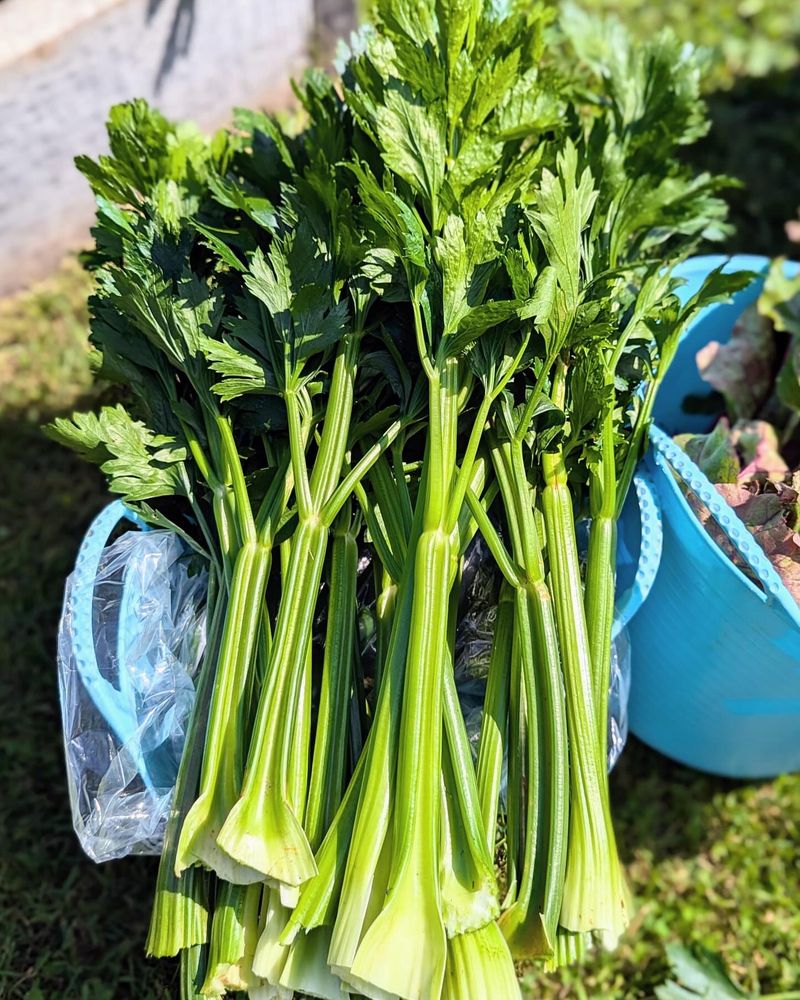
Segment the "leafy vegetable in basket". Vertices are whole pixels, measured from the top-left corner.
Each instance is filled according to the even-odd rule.
[[[337,83],[311,72],[298,88],[306,124],[293,136],[267,115],[240,113],[235,131],[206,140],[137,102],[111,112],[111,156],[80,163],[98,198],[92,332],[103,376],[127,385],[126,405],[55,422],[48,432],[102,466],[112,488],[151,521],[176,527],[208,560],[215,580],[217,636],[208,648],[160,869],[148,951],[183,957],[182,995],[403,997],[410,999],[518,996],[512,958],[541,959],[551,967],[578,959],[592,942],[613,946],[627,924],[629,901],[614,842],[606,768],[607,708],[614,601],[615,525],[646,437],[655,395],[689,318],[748,279],[714,272],[688,304],[679,305],[671,267],[723,227],[722,179],[690,174],[676,152],[706,129],[695,58],[668,34],[634,47],[620,27],[565,13],[562,25],[576,71],[567,73],[547,41],[552,12],[534,5],[382,0],[372,25],[355,37]],[[481,532],[504,579],[476,767],[473,763],[452,675],[463,555],[475,533]],[[503,892],[494,866],[503,753],[510,764]],[[358,594],[374,604],[376,644],[359,642]],[[591,520],[586,571],[577,557],[576,523]]]
[[[733,425],[723,416],[711,433],[704,435],[680,435],[677,440],[755,537],[795,600],[800,604],[800,364],[800,278],[787,279],[782,259],[773,263],[758,303],[739,317],[728,344],[710,343],[698,353],[697,360],[701,376],[722,395]],[[745,572],[749,572],[707,510],[695,500],[691,501],[699,518],[728,556]]]

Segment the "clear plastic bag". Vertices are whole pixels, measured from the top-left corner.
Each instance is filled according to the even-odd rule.
[[[178,536],[170,531],[129,531],[100,550],[96,532],[90,530],[66,587],[58,641],[58,671],[68,780],[74,827],[85,851],[96,863],[132,854],[159,854],[194,694],[193,678],[204,649],[207,578]],[[106,528],[120,519],[107,517]]]

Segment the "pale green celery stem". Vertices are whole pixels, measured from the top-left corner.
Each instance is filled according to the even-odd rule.
[[[285,996],[314,997],[329,1000],[348,1000],[348,995],[343,992],[339,978],[332,972],[327,962],[330,940],[330,928],[322,927],[305,934],[301,934],[290,947],[284,949],[287,953],[283,969],[279,978],[280,986],[287,991]]]
[[[218,538],[219,549],[222,556],[226,583],[230,587],[233,560],[235,555],[235,544],[233,518],[233,511],[228,501],[227,488],[212,467],[194,431],[188,423],[181,421],[182,428],[190,450],[199,471],[212,493],[212,506]]]
[[[241,794],[231,810],[219,836],[219,846],[235,860],[275,879],[296,885],[314,873],[313,856],[297,817],[286,800],[287,766],[291,743],[287,723],[297,710],[297,701],[320,583],[327,542],[327,530],[317,519],[301,520],[294,536],[273,641],[269,667],[259,702]]]
[[[407,520],[402,502],[397,499],[397,485],[386,457],[382,456],[375,463],[369,474],[369,480],[378,502],[378,506],[385,526],[387,538],[399,565],[404,566],[407,553],[407,536],[410,530],[410,524]]]
[[[345,335],[339,348],[334,365],[329,396],[318,454],[310,480],[310,492],[317,512],[328,501],[341,478],[350,429],[357,360],[361,334],[353,332]]]
[[[196,496],[185,461],[179,464],[180,475],[185,495],[190,505],[193,514],[199,526],[207,547],[207,552],[210,563],[214,568],[221,572],[223,568],[219,558],[220,551],[219,540],[212,535],[210,527],[200,504]]]
[[[446,941],[440,906],[439,833],[439,791],[442,746],[443,667],[445,661],[451,574],[451,540],[445,529],[451,485],[456,463],[458,366],[451,358],[430,382],[429,410],[430,414],[429,449],[423,511],[423,530],[416,547],[410,639],[406,663],[393,828],[393,859],[386,903],[362,941],[352,966],[352,979],[401,995],[436,996],[441,989],[446,958]],[[385,962],[385,953],[400,932],[409,947],[408,959],[403,968]]]
[[[193,850],[206,837],[215,838],[221,812],[225,814],[238,796],[241,777],[239,743],[243,733],[247,671],[253,659],[262,619],[262,608],[271,561],[271,549],[254,542],[244,546],[237,555],[211,700],[200,782],[200,795],[184,821],[178,844],[175,868],[177,874],[200,857]]]
[[[515,893],[511,905],[502,913],[499,924],[512,952],[518,958],[532,958],[540,949],[528,943],[539,936],[539,915],[543,907],[543,881],[541,859],[546,858],[549,866],[548,847],[542,824],[542,801],[544,776],[540,754],[544,741],[538,710],[535,671],[530,638],[533,628],[524,591],[518,588],[515,592],[514,632],[512,642],[512,682],[511,701],[513,716],[511,733],[516,742],[509,744],[509,783],[519,781],[520,787],[513,800],[517,831],[509,846],[515,850],[516,858],[514,871]],[[512,818],[509,813],[509,829]]]
[[[344,463],[353,404],[353,388],[360,336],[350,332],[339,343],[319,447],[292,547],[290,564],[277,618],[270,667],[261,695],[242,791],[219,836],[219,846],[234,859],[280,881],[296,886],[315,874],[315,864],[307,838],[284,795],[289,749],[285,721],[296,709],[304,652],[311,633],[328,539],[328,528],[319,515],[340,479]],[[304,493],[300,433],[298,426],[291,432],[295,397],[290,392],[287,397],[295,488],[299,498]]]
[[[208,876],[198,868],[192,868],[179,879],[174,871],[178,840],[182,823],[194,799],[202,762],[203,736],[206,727],[223,620],[227,603],[227,594],[217,586],[213,570],[209,576],[207,607],[209,626],[192,712],[181,757],[161,854],[146,949],[147,954],[156,957],[174,956],[182,949],[204,942],[207,938],[208,912],[207,908]]]
[[[591,476],[590,485],[590,509],[591,519],[586,574],[585,605],[593,672],[593,696],[597,717],[597,727],[601,754],[607,754],[608,707],[615,595],[616,526],[616,480],[613,417],[610,407],[604,418],[601,437],[601,455],[600,474]]]
[[[415,541],[421,528],[422,508],[420,504],[415,513],[409,540],[409,556],[400,582],[393,612],[392,628],[379,688],[374,720],[339,809],[316,855],[319,873],[302,888],[300,900],[291,917],[284,936],[285,943],[290,943],[301,928],[308,929],[335,922],[347,941],[334,941],[331,949],[345,954],[345,964],[349,966],[360,939],[383,843],[386,839],[391,813],[391,780],[395,769],[406,651],[410,626]]]
[[[285,397],[289,435],[291,464],[297,499],[298,514],[302,518],[309,518],[313,507],[306,463],[305,448],[305,438],[301,425],[300,412],[297,397],[295,391],[288,391]]]
[[[405,436],[400,436],[392,444],[392,458],[393,476],[395,484],[395,491],[393,495],[396,497],[403,524],[403,536],[408,537],[411,532],[413,520],[413,506],[403,464],[403,449],[405,442]]]
[[[510,665],[509,718],[508,727],[508,761],[506,809],[506,895],[503,901],[503,909],[511,908],[518,899],[523,865],[523,853],[528,835],[526,829],[525,777],[528,765],[526,721],[526,702],[524,694],[524,684],[515,625],[512,641]],[[535,837],[535,829],[531,835]]]
[[[474,495],[476,490],[483,495],[479,503],[482,509],[490,507],[499,492],[496,481],[493,479],[484,490],[489,464],[485,458],[479,458],[474,464],[473,468],[474,472],[472,483],[467,491],[467,495]],[[475,518],[470,504],[465,502],[462,506],[456,530],[456,537],[459,541],[459,558],[463,556],[468,546],[479,530],[479,524]]]
[[[201,990],[205,978],[208,953],[207,947],[204,943],[186,947],[181,951],[179,977],[180,981],[179,992],[180,1000],[204,1000]]]
[[[532,492],[526,476],[521,441],[517,436],[510,442],[500,443],[492,437],[492,455],[517,563],[523,568],[514,586],[515,603],[511,693],[512,721],[509,737],[509,760],[515,762],[509,773],[509,785],[524,761],[526,767],[528,798],[525,808],[525,829],[518,831],[508,822],[512,838],[510,848],[523,855],[515,903],[501,919],[515,957],[537,957],[551,950],[560,911],[565,862],[568,806],[566,721],[558,640],[551,594],[546,582],[541,538],[532,504]],[[510,817],[519,813],[520,803],[510,796]],[[539,789],[536,802],[530,789]]]
[[[252,962],[259,934],[259,906],[263,887],[259,883],[245,886],[221,882],[215,904],[205,981],[201,991],[205,996],[223,996],[226,992],[246,990],[253,980]]]
[[[346,769],[351,774],[362,752],[366,734],[369,728],[369,719],[370,715],[366,699],[365,679],[359,641],[358,626],[354,631],[352,657],[352,684],[349,700],[348,723],[348,751]]]
[[[499,928],[495,922],[490,922],[483,928],[451,939],[448,943],[448,955],[445,979],[441,1000],[521,1000],[520,988],[511,954]]]
[[[398,418],[383,433],[376,442],[371,445],[358,461],[343,477],[320,511],[320,517],[326,525],[330,525],[338,514],[343,504],[350,498],[356,487],[379,459],[403,429],[405,421]]]
[[[210,464],[212,475],[209,484],[212,491],[212,502],[220,536],[228,577],[232,576],[232,567],[238,550],[244,539],[239,529],[236,494],[232,487],[233,479],[233,471],[230,464],[230,456],[221,436],[221,423],[224,419],[216,406],[200,396],[200,400],[206,436],[211,454]]]
[[[417,294],[412,294],[411,301],[417,350],[423,366],[426,375],[430,381],[437,379],[438,375],[433,365],[431,357],[426,343],[422,316],[419,298]]]
[[[349,970],[363,934],[379,868],[384,842],[389,837],[406,664],[406,654],[411,628],[414,551],[413,547],[400,585],[391,636],[383,669],[375,715],[365,746],[340,808],[318,853],[320,877],[310,883],[293,918],[308,927],[330,922],[335,924],[330,953],[332,964]]]
[[[316,854],[318,873],[302,886],[298,903],[292,912],[281,939],[282,944],[287,945],[294,941],[298,932],[333,923],[344,877],[344,870],[366,769],[366,750],[360,757],[337,812]]]
[[[492,524],[483,501],[478,499],[472,490],[468,490],[466,496],[467,503],[475,523],[486,543],[504,580],[510,587],[515,588],[524,581],[524,570],[520,567],[516,566],[499,535]]]
[[[444,693],[444,707],[445,741],[442,756],[443,785],[446,822],[445,829],[448,851],[444,853],[443,902],[445,925],[449,937],[481,928],[498,915],[497,886],[494,870],[493,850],[487,846],[481,814],[474,766],[456,689],[451,657],[445,670]]]
[[[410,641],[406,666],[393,830],[393,859],[386,903],[361,942],[351,969],[353,981],[367,983],[400,996],[437,996],[441,988],[446,957],[446,938],[440,907],[439,832],[439,788],[442,746],[442,665],[445,657],[450,569],[450,541],[441,529],[424,530],[417,547]],[[386,962],[386,953],[400,933],[408,951],[402,965]],[[433,499],[430,516],[434,516],[437,499]]]
[[[537,870],[532,883],[535,899],[539,903],[544,940],[537,934],[530,935],[530,914],[526,915],[527,933],[522,934],[521,948],[522,952],[537,951],[542,955],[552,950],[561,907],[566,860],[569,802],[568,783],[567,723],[563,687],[562,667],[553,599],[545,578],[543,547],[532,503],[532,492],[526,476],[522,441],[516,436],[508,447],[511,478],[514,484],[519,531],[520,550],[515,555],[525,568],[525,586],[517,590],[517,628],[521,629],[520,640],[527,644],[523,662],[526,668],[525,694],[529,719],[536,711],[537,725],[538,760],[530,759],[534,744],[529,740],[530,767],[539,769],[540,819],[539,845],[545,847],[547,864],[543,866],[532,860]],[[533,639],[529,662],[527,647]]]
[[[473,534],[471,517],[467,515],[460,518],[453,539],[452,577],[449,610],[447,659],[444,669],[444,742],[442,756],[443,804],[443,868],[442,901],[445,926],[449,937],[479,928],[498,915],[497,884],[494,869],[494,850],[486,846],[474,764],[456,688],[454,670],[461,574],[461,556]],[[471,482],[476,490],[481,490],[485,477],[485,462],[473,462]]]
[[[395,610],[396,606],[398,586],[386,570],[381,568],[382,584],[376,600],[377,633],[376,638],[375,688],[379,689],[391,637]]]
[[[573,505],[567,481],[567,473],[560,453],[546,453],[541,457],[546,484],[542,495],[551,577],[556,605],[556,614],[564,664],[567,691],[572,713],[578,715],[574,725],[579,725],[581,741],[593,735],[596,729],[596,715],[594,708],[591,653],[584,609],[584,598],[574,521]]]
[[[480,404],[473,424],[465,453],[450,500],[446,518],[447,527],[451,532],[456,525],[463,506],[473,472],[474,465],[492,402],[492,396],[485,395]]]
[[[477,784],[487,849],[494,853],[504,750],[507,736],[508,710],[510,686],[510,668],[514,615],[513,593],[508,585],[504,582],[501,591],[494,631],[481,726],[477,767]]]
[[[285,453],[276,467],[270,486],[263,499],[256,516],[255,522],[256,532],[262,543],[271,545],[286,511],[294,486],[294,476],[289,453]]]
[[[527,401],[521,418],[515,433],[515,440],[521,444],[529,430],[535,408],[543,397],[547,378],[555,361],[555,356],[547,356],[539,376]]]
[[[622,470],[617,481],[615,518],[619,518],[630,488],[636,468],[643,453],[651,420],[653,407],[661,379],[657,378],[649,383],[645,393],[645,397],[629,442],[627,448]]]
[[[212,508],[217,529],[223,561],[227,586],[232,587],[233,569],[237,548],[236,531],[233,517],[228,499],[227,488],[220,483],[212,492]]]
[[[318,847],[340,803],[344,783],[346,740],[357,608],[356,591],[358,554],[349,502],[334,527],[328,586],[329,599],[324,656],[305,829],[312,850]]]
[[[296,708],[291,727],[292,735],[286,769],[286,786],[285,793],[299,821],[305,822],[309,788],[308,781],[312,699],[312,679],[313,657],[311,636],[306,645],[300,684],[296,699]]]
[[[395,556],[385,530],[385,526],[381,523],[379,516],[361,484],[356,484],[354,491],[378,557],[380,561],[393,578],[398,579],[402,574],[402,564]]]
[[[575,931],[602,929],[616,937],[626,922],[627,896],[624,890],[610,817],[605,753],[601,755],[593,693],[591,656],[586,625],[572,502],[562,455],[556,452],[542,454],[542,465],[546,484],[542,498],[565,681],[570,752],[571,819],[564,898],[560,920],[567,929]],[[554,401],[559,406],[563,401],[565,371],[562,367],[555,380]]]
[[[227,417],[220,415],[217,421],[223,452],[227,461],[236,505],[236,517],[242,543],[253,542],[256,538],[255,522],[240,457],[237,449],[230,422]]]

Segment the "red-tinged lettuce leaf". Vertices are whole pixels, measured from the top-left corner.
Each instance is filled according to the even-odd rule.
[[[728,414],[733,420],[750,418],[755,414],[768,395],[772,385],[772,376],[775,359],[775,346],[771,321],[752,307],[742,314],[733,329],[731,340],[724,345],[712,340],[696,354],[696,361],[701,378],[724,396]]]
[[[731,432],[731,439],[744,465],[738,478],[739,483],[745,483],[753,480],[766,478],[776,482],[782,482],[790,471],[779,451],[780,444],[777,432],[771,424],[764,420],[741,421],[736,423]]]
[[[784,504],[777,493],[755,493],[744,487],[727,484],[718,484],[716,489],[758,541],[760,546],[768,556],[783,549],[787,542],[793,546],[794,533],[787,524]]]
[[[758,486],[754,483],[749,488],[739,485],[719,484],[715,487],[755,538],[797,603],[800,604],[800,536],[797,531],[798,490],[787,484],[766,484],[765,492],[756,492]],[[697,513],[709,533],[736,565],[744,571],[748,571],[722,531],[711,518],[707,510],[703,508]]]
[[[723,417],[710,435],[680,435],[675,440],[705,473],[721,496],[753,535],[796,601],[800,603],[800,472],[790,473],[778,450],[778,437],[771,425],[763,421],[741,421],[732,430]],[[687,493],[687,499],[697,518],[714,541],[734,564],[750,576],[749,569],[710,512],[693,494]]]
[[[693,435],[689,434],[676,436],[675,441],[690,457],[712,483],[736,483],[741,470],[741,463],[735,446],[731,438],[731,429],[727,420],[723,417],[712,432],[706,435]]]

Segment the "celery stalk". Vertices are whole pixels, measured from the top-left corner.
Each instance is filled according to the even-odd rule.
[[[208,949],[206,944],[196,944],[182,949],[180,955],[179,978],[179,992],[180,1000],[200,1000],[202,996],[201,990],[205,977]]]
[[[519,1000],[521,994],[512,958],[507,944],[500,929],[494,921],[477,930],[451,938],[448,943],[448,956],[441,1000],[476,1000],[484,998],[495,1000]]]
[[[381,860],[392,817],[393,787],[397,757],[406,649],[411,626],[412,594],[410,584],[403,582],[400,586],[393,631],[382,680],[375,717],[362,757],[363,777],[357,771],[350,785],[359,779],[360,787],[347,846],[346,861],[342,868],[341,887],[329,956],[330,964],[340,976],[347,977],[366,929],[371,899],[385,888],[379,875]],[[340,830],[339,837],[344,841],[345,831]]]
[[[516,958],[544,957],[552,953],[562,901],[568,814],[567,737],[560,654],[552,597],[546,582],[541,536],[524,467],[520,438],[501,444],[493,439],[492,454],[513,545],[513,555],[523,574],[514,588],[514,631],[512,645],[512,724],[509,737],[509,832],[515,836],[509,843],[522,855],[512,873],[519,879],[511,904],[499,922]],[[518,768],[524,769],[526,795],[511,789],[512,782],[520,780]],[[516,800],[523,798],[526,825],[517,833],[519,805]]]
[[[317,872],[310,846],[296,814],[288,803],[285,790],[285,777],[290,745],[287,722],[296,710],[297,694],[301,681],[306,646],[311,632],[327,542],[327,530],[317,519],[300,523],[292,543],[291,563],[286,580],[274,636],[269,668],[262,691],[241,795],[232,807],[218,834],[218,849],[236,862],[266,877],[297,886]]]
[[[284,584],[266,681],[262,689],[240,798],[231,809],[218,836],[218,847],[238,863],[288,885],[298,886],[313,876],[317,869],[309,842],[284,793],[289,753],[286,721],[296,711],[303,651],[310,638],[328,540],[328,526],[319,514],[341,479],[349,432],[353,403],[353,391],[360,334],[352,333],[344,336],[338,347],[318,453],[310,479],[306,473],[303,440],[297,428],[292,394],[287,394],[292,464],[300,517],[292,545],[291,563]]]
[[[260,932],[253,960],[253,972],[276,990],[285,990],[280,985],[280,978],[289,955],[289,949],[280,941],[296,899],[286,899],[286,887],[282,882],[265,886],[259,920]],[[309,642],[304,655],[304,666],[299,704],[291,728],[291,757],[289,765],[289,782],[286,791],[289,802],[302,822],[307,792],[307,749],[310,724],[311,696],[311,646]],[[289,561],[290,544],[283,545],[284,563]]]
[[[557,452],[543,454],[542,461],[546,484],[542,498],[557,620],[564,667],[570,747],[571,812],[566,875],[560,921],[566,929],[578,932],[600,929],[615,940],[627,924],[627,899],[609,813],[608,789],[605,754],[600,759],[596,712],[594,707],[591,655],[586,624],[572,502],[562,455]]]
[[[601,443],[601,457],[599,471],[591,476],[589,493],[591,519],[586,572],[585,605],[593,672],[593,696],[597,717],[597,725],[600,753],[607,756],[608,708],[614,613],[616,550],[616,478],[614,442],[613,412],[609,409],[604,416]]]
[[[494,632],[481,725],[477,766],[477,782],[480,801],[480,810],[485,832],[487,849],[494,853],[504,750],[507,737],[507,720],[510,679],[510,667],[514,609],[512,591],[505,581],[501,589]]]
[[[341,981],[329,967],[327,959],[330,943],[331,927],[318,927],[306,933],[300,934],[288,949],[287,959],[280,977],[280,985],[302,996],[318,998],[322,1000],[345,1000],[349,995],[343,987]]]
[[[206,997],[221,997],[231,990],[247,990],[254,977],[252,963],[258,937],[259,925],[258,914],[262,888],[259,884],[241,885],[221,883],[215,904],[206,975],[201,992]]]
[[[349,697],[351,688],[357,606],[356,581],[358,555],[355,535],[356,525],[352,520],[349,502],[340,515],[334,527],[329,576],[329,599],[324,658],[310,784],[305,822],[305,831],[312,849],[317,848],[330,824],[341,799],[344,782]]]
[[[218,848],[217,836],[231,807],[236,800],[241,779],[241,743],[245,721],[244,696],[249,666],[253,659],[262,622],[262,608],[271,561],[271,549],[257,542],[248,542],[241,549],[236,559],[210,710],[200,782],[200,793],[184,820],[178,842],[175,869],[177,876],[190,865],[199,862],[213,869],[225,881],[246,883],[259,880],[261,875],[250,866],[237,863]]]
[[[456,363],[450,361],[430,379],[430,430],[421,535],[416,543],[413,571],[411,625],[405,671],[393,829],[393,857],[388,892],[384,906],[364,936],[354,958],[348,981],[370,996],[387,993],[414,1000],[435,996],[441,991],[446,959],[446,936],[441,910],[441,892],[438,850],[440,831],[440,781],[442,750],[443,667],[445,663],[453,545],[447,526],[449,491],[454,478],[458,395]],[[392,941],[404,940],[403,956],[392,954]]]
[[[440,875],[436,847],[439,842],[439,782],[442,736],[442,665],[445,654],[450,553],[450,540],[441,530],[425,530],[417,546],[411,628],[398,763],[398,789],[395,804],[393,863],[386,902],[361,942],[352,965],[350,981],[369,996],[372,987],[411,1000],[417,1000],[438,995],[442,985],[446,955],[446,936],[440,908]],[[392,950],[393,941],[404,941],[402,954]]]
[[[170,956],[208,940],[208,876],[198,868],[189,868],[179,879],[174,872],[175,860],[180,829],[196,793],[202,760],[202,734],[206,728],[220,638],[220,632],[227,602],[224,593],[215,586],[216,579],[212,571],[209,580],[208,600],[211,608],[208,634],[192,714],[180,763],[161,855],[145,953],[154,957]]]
[[[479,808],[475,775],[452,672],[450,667],[445,674],[444,694],[445,700],[445,739],[442,758],[442,914],[448,938],[482,928],[498,916],[497,885],[493,863],[493,853],[487,849]]]
[[[265,886],[261,907],[259,923],[260,935],[254,952],[253,965],[254,974],[272,986],[277,987],[288,956],[288,949],[279,942],[289,917],[289,909],[281,903],[279,890]]]

